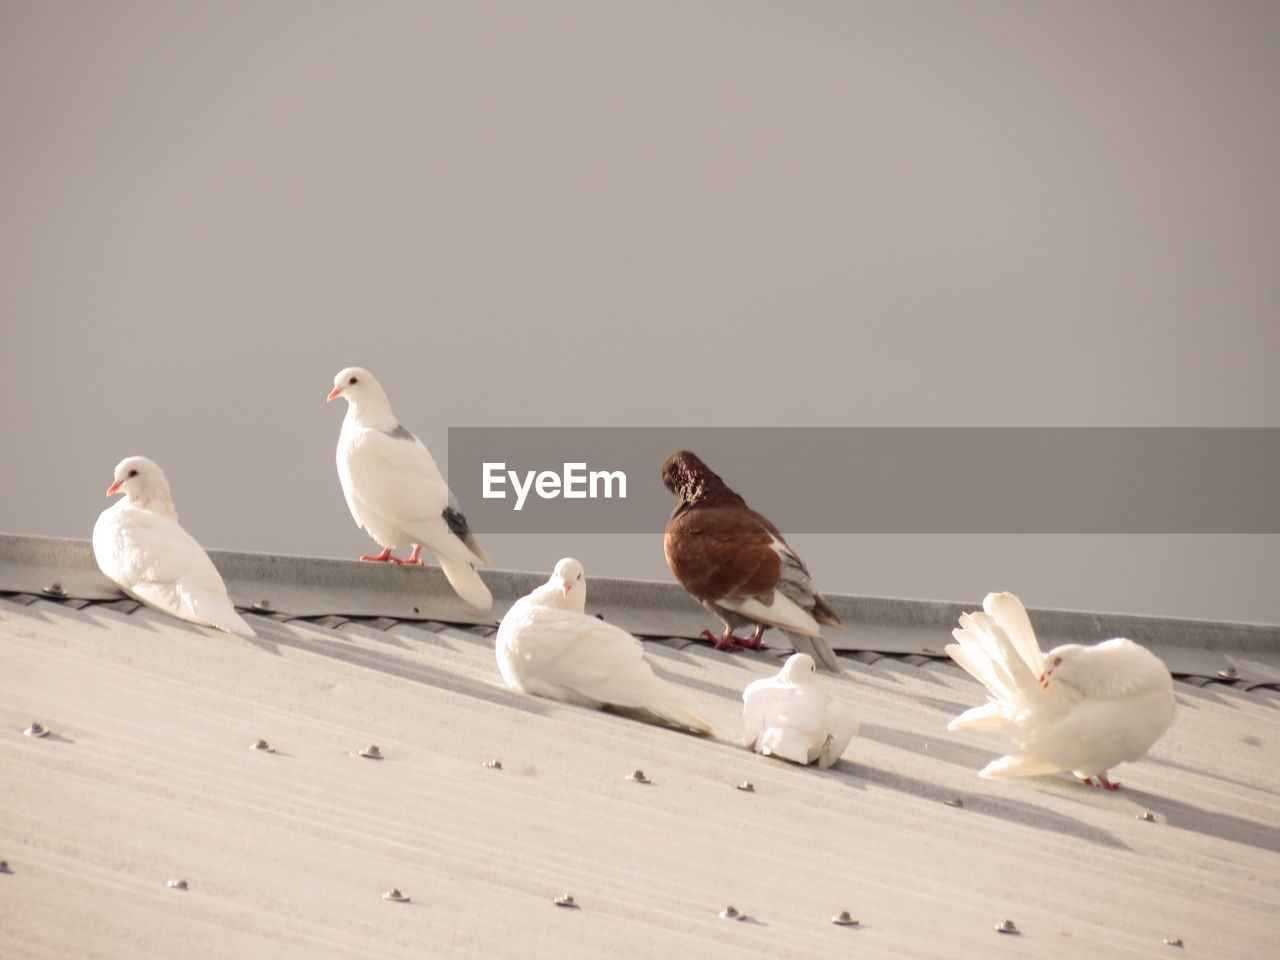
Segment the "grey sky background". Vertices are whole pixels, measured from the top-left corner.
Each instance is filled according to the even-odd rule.
[[[336,370],[367,365],[385,384],[399,417],[445,460],[447,426],[1278,426],[1280,331],[1280,5],[1266,0],[1061,2],[467,2],[16,2],[0,2],[0,304],[4,449],[0,531],[87,538],[118,459],[143,452],[165,467],[184,523],[206,546],[349,557],[373,545],[349,519],[332,461],[343,404],[323,404]],[[796,536],[820,587],[832,591],[979,601],[989,589],[1013,589],[1029,604],[1280,622],[1280,536]],[[542,569],[573,553],[598,575],[669,578],[661,553],[662,515],[651,537],[490,537],[483,542],[499,566]],[[857,484],[857,476],[812,476],[804,484]]]

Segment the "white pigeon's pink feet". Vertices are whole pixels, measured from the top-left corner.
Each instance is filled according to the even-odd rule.
[[[1102,788],[1109,791],[1119,790],[1122,785],[1118,782],[1110,781],[1104,774],[1100,774],[1096,778],[1086,777],[1082,779],[1083,783],[1090,786]]]
[[[414,545],[411,555],[406,559],[399,562],[405,565],[416,565],[425,566],[425,562],[420,559],[421,545]]]
[[[363,555],[359,558],[361,561],[372,562],[390,562],[398,564],[404,562],[399,559],[392,556],[392,548],[387,547],[379,554],[375,556]]]

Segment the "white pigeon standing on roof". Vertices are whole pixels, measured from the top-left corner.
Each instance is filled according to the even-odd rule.
[[[1010,735],[1022,749],[990,763],[979,773],[985,777],[1020,777],[1070,771],[1085,783],[1113,790],[1121,785],[1108,779],[1108,771],[1117,764],[1140,759],[1173,723],[1175,708],[1171,674],[1158,657],[1129,639],[1112,639],[1095,645],[1065,644],[1043,655],[1024,607],[1017,597],[1009,593],[991,593],[984,599],[984,612],[963,614],[953,634],[958,642],[945,647],[948,654],[988,690],[988,703],[965,712],[948,723],[949,730],[1000,730]]]
[[[422,564],[419,554],[424,547],[434,555],[447,579],[462,599],[482,611],[492,605],[492,596],[473,566],[491,563],[477,542],[428,449],[396,420],[385,392],[373,375],[363,368],[349,367],[336,374],[328,402],[342,396],[349,405],[341,430],[336,455],[339,478],[353,519],[384,549],[378,556],[361,556],[364,561]],[[391,556],[396,547],[413,544],[412,555],[403,560]]]
[[[161,469],[147,457],[135,456],[122,460],[115,468],[113,481],[105,495],[125,494],[123,498],[101,513],[94,526],[92,542],[96,562],[103,573],[130,596],[150,606],[181,619],[247,637],[256,636],[252,628],[234,609],[223,581],[209,557],[193,537],[179,523],[168,483]]]
[[[656,676],[644,658],[643,643],[626,631],[585,613],[586,585],[582,564],[571,558],[562,559],[547,582],[516,602],[502,619],[496,638],[495,651],[500,672],[510,689],[594,708],[612,707],[698,734],[715,735],[712,725],[694,711],[681,690]]]
[[[819,763],[821,767],[828,768],[835,764],[859,729],[859,724],[848,707],[823,691],[816,676],[815,659],[806,653],[795,653],[788,658],[777,675],[757,680],[747,685],[743,693],[744,744],[765,756],[775,756],[800,764]]]

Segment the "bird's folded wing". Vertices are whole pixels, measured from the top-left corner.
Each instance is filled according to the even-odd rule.
[[[353,435],[348,452],[347,465],[355,499],[366,504],[377,513],[410,530],[414,524],[442,523],[441,515],[450,502],[448,488],[430,452],[418,440],[395,437],[374,429],[364,429]]]

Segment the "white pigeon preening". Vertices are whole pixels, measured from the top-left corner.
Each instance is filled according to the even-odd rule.
[[[644,658],[643,643],[626,631],[585,613],[586,585],[582,564],[571,558],[562,559],[547,582],[516,602],[503,618],[497,633],[495,650],[499,669],[508,687],[521,692],[595,708],[610,707],[698,734],[715,735],[712,725],[694,711],[682,690],[657,677]]]
[[[361,556],[364,561],[422,564],[420,553],[424,547],[431,552],[460,598],[482,611],[492,605],[492,596],[473,566],[491,562],[476,540],[428,449],[394,417],[388,398],[376,378],[365,369],[350,366],[337,374],[327,401],[342,397],[349,403],[337,446],[337,471],[352,517],[383,549],[378,556]],[[392,556],[393,549],[412,544],[412,554],[404,560]]]
[[[949,730],[1001,730],[1016,740],[1021,750],[990,763],[979,773],[985,777],[1022,777],[1070,771],[1086,784],[1113,790],[1121,786],[1107,777],[1113,766],[1141,758],[1172,724],[1175,708],[1171,674],[1158,657],[1128,639],[1113,639],[1091,646],[1069,643],[1042,654],[1022,601],[1010,593],[991,593],[984,599],[984,612],[964,613],[952,635],[960,642],[946,646],[946,652],[987,689],[989,702],[959,715],[948,724]]]
[[[94,526],[92,542],[96,562],[103,573],[132,598],[180,619],[247,637],[256,636],[252,628],[234,609],[222,578],[201,546],[179,523],[168,483],[160,467],[144,456],[127,457],[118,464],[106,496],[125,494],[123,498],[101,513]]]
[[[838,761],[852,738],[858,733],[859,725],[849,708],[823,691],[816,676],[816,661],[806,653],[795,653],[788,658],[777,675],[752,682],[743,691],[744,744],[762,755],[779,757],[800,764],[818,763],[828,769]]]

